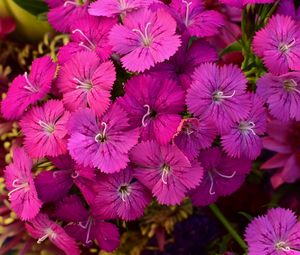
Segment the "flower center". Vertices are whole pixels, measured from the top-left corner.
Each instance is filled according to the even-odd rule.
[[[298,85],[296,81],[293,79],[287,79],[289,80],[285,80],[283,83],[283,86],[286,91],[288,92],[292,92],[294,91],[300,94],[300,90],[297,89],[297,85]]]
[[[103,143],[107,140],[107,124],[106,122],[102,122],[101,125],[104,126],[103,131],[99,133],[95,136],[95,140],[98,144],[98,142]]]
[[[23,182],[19,181],[19,179],[15,179],[12,184],[12,186],[15,188],[9,192],[8,195],[9,199],[10,199],[13,193],[23,189],[28,190],[29,190],[29,185],[27,181]]]
[[[82,89],[86,91],[87,92],[91,90],[93,86],[92,82],[88,81],[84,81],[84,82],[76,78],[74,78],[72,79],[79,84],[78,86],[77,84],[76,89]]]
[[[88,50],[91,51],[89,50],[94,50],[96,49],[96,45],[84,34],[82,30],[78,29],[76,29],[72,31],[73,34],[77,32],[77,33],[81,34],[82,37],[87,41],[88,45],[88,46],[83,43],[85,42],[81,41],[79,44],[79,46],[83,47]]]
[[[142,123],[143,127],[145,127],[149,124],[147,123],[146,122],[147,119],[155,118],[155,117],[157,114],[157,112],[151,109],[149,105],[147,104],[145,104],[144,107],[147,108],[147,111],[144,115],[142,119]]]
[[[291,250],[291,249],[285,242],[281,241],[277,243],[276,244],[275,246],[277,250],[283,251],[287,252]]]
[[[124,201],[126,201],[126,196],[127,198],[130,194],[130,188],[128,184],[124,184],[119,187],[118,191],[120,194],[122,201],[126,202]]]
[[[214,173],[218,175],[223,178],[227,179],[231,179],[232,178],[236,175],[236,171],[235,171],[230,175],[225,175],[221,173],[215,168],[214,168],[209,171],[208,170],[208,175],[210,182],[209,194],[211,195],[215,195],[214,187],[214,183],[213,174]]]
[[[224,99],[228,99],[233,97],[235,94],[235,90],[234,90],[231,95],[226,95],[228,96],[224,95],[225,94],[221,91],[216,91],[214,92],[212,97],[214,102],[219,103],[223,101]]]
[[[186,6],[185,21],[186,22],[184,22],[187,27],[189,24],[189,17],[190,7],[192,4],[192,2],[187,2],[189,1],[182,0],[182,3],[186,5]]]
[[[255,131],[253,130],[255,127],[255,123],[250,121],[250,122],[245,121],[241,121],[239,124],[239,130],[243,133],[249,133],[247,132],[251,131],[253,135],[256,135]]]
[[[137,33],[141,36],[142,42],[144,47],[149,47],[151,45],[152,41],[151,37],[150,37],[148,29],[151,24],[152,23],[148,22],[145,27],[144,32],[143,32],[139,29],[132,29],[132,31]]]
[[[78,222],[80,223],[78,224],[81,228],[86,229],[87,229],[86,241],[84,242],[87,244],[93,241],[90,240],[91,229],[94,222],[93,218],[90,216],[86,222],[85,226],[84,224],[83,226],[82,222]]]
[[[283,53],[287,53],[290,49],[296,42],[296,41],[294,37],[291,42],[287,43],[283,43],[285,42],[280,43],[279,48],[279,50]]]
[[[37,240],[37,243],[40,244],[45,240],[48,238],[53,239],[55,239],[57,235],[51,228],[46,228],[45,231],[45,235],[41,237]]]
[[[167,184],[167,180],[166,179],[168,175],[169,175],[171,171],[171,167],[168,165],[164,163],[161,168],[162,174],[161,179],[164,184]]]
[[[55,125],[53,124],[48,124],[41,120],[39,120],[38,123],[43,129],[46,133],[51,134],[55,131]]]
[[[182,129],[182,130],[185,134],[190,135],[196,131],[196,130],[191,123],[185,123]]]
[[[33,93],[37,93],[39,91],[38,88],[37,88],[32,84],[28,78],[28,75],[26,71],[24,74],[24,77],[26,81],[27,85],[24,86],[25,89]]]

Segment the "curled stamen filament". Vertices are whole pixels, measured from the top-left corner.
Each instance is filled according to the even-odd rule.
[[[78,222],[80,223],[78,224],[81,228],[86,229],[87,229],[87,234],[85,243],[87,244],[93,241],[90,240],[90,235],[92,224],[93,224],[92,219],[90,216],[85,225],[82,224],[82,222]]]
[[[148,104],[146,104],[143,106],[147,108],[147,112],[146,113],[143,117],[142,119],[142,123],[143,127],[146,127],[147,125],[147,123],[145,123],[145,119],[149,116],[150,116],[151,112],[150,107]]]
[[[92,49],[84,44],[84,42],[80,42],[78,45],[84,48],[89,51],[93,50]]]
[[[101,138],[105,137],[107,130],[107,123],[106,122],[102,122],[101,125],[105,127],[104,128],[102,132],[103,133],[99,133],[95,136],[95,140],[97,143],[100,139],[101,141]]]
[[[15,179],[12,184],[12,186],[15,188],[8,193],[8,197],[11,198],[12,194],[17,191],[22,189],[28,186],[28,183],[26,182],[22,184],[20,184],[16,183],[20,181],[17,179]]]
[[[164,184],[167,184],[167,182],[166,178],[168,174],[166,170],[165,172],[164,169],[162,173],[161,179]]]
[[[63,6],[65,7],[70,4],[71,5],[79,6],[79,4],[73,1],[66,1]]]
[[[188,26],[189,19],[189,15],[190,7],[192,4],[192,2],[188,2],[184,0],[182,0],[182,4],[183,2],[186,6],[186,10],[185,21],[185,25]]]
[[[254,136],[255,135],[256,135],[255,131],[252,129],[255,128],[255,123],[253,122],[249,122],[249,126],[248,130],[250,130]]]
[[[142,30],[136,29],[132,29],[133,32],[137,32],[141,36],[144,43],[144,44],[148,45],[150,42],[148,31],[148,29],[151,24],[149,21],[146,25],[145,30],[144,28],[144,33],[140,31]]]
[[[232,98],[235,94],[235,89],[232,94],[227,96],[223,94],[223,92],[222,91],[218,91],[216,94],[217,97],[221,99]]]
[[[213,190],[214,186],[214,182],[212,174],[209,172],[208,171],[208,175],[211,183],[210,185],[209,192],[210,195],[215,195],[215,192]]]
[[[38,90],[38,89],[34,87],[32,83],[29,81],[27,72],[24,73],[24,77],[26,81],[26,82],[28,85],[29,86],[24,86],[25,89],[29,90],[29,91],[34,93],[39,91]]]
[[[76,179],[79,175],[80,174],[76,171],[72,173],[71,176],[73,179]]]
[[[81,34],[84,39],[91,45],[89,46],[95,47],[94,43],[84,34],[82,30],[78,29],[76,29],[72,31],[73,34],[77,32]],[[82,41],[82,44],[79,45],[83,46],[84,45]]]
[[[121,192],[121,198],[123,202],[127,202],[126,201],[125,197],[128,195],[124,193],[126,192]]]
[[[231,179],[232,178],[236,175],[236,171],[235,171],[230,175],[225,175],[219,172],[218,170],[214,169],[215,172],[220,176],[227,179]]]

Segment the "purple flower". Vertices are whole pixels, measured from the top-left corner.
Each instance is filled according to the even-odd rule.
[[[110,103],[110,92],[116,77],[115,69],[113,63],[109,61],[101,63],[100,60],[94,52],[79,52],[72,57],[61,69],[58,76],[57,85],[59,89],[63,94],[63,100],[64,104],[69,111],[74,111],[80,108],[90,107],[100,116],[107,110]]]
[[[224,19],[222,15],[218,12],[213,10],[205,10],[203,4],[203,0],[172,0],[170,6],[171,10],[170,11],[172,15],[176,20],[179,28],[182,33],[187,31],[190,36],[203,37],[213,36],[218,33],[220,27],[224,26]]]
[[[276,76],[270,73],[266,74],[257,81],[257,94],[263,98],[268,104],[271,115],[278,119],[282,121],[296,120],[299,121],[300,119],[300,113],[299,109],[300,101],[300,72],[290,72],[280,76]]]
[[[180,203],[185,196],[188,190],[197,186],[202,179],[203,171],[202,167],[196,162],[190,162],[186,156],[174,145],[169,145],[161,146],[155,142],[146,141],[148,142],[143,142],[134,147],[131,152],[131,161],[135,164],[134,175],[140,182],[150,189],[151,189],[153,194],[157,199],[159,203],[169,205],[175,205]]]
[[[151,194],[147,188],[143,186],[140,182],[134,181],[131,168],[127,168],[118,173],[112,174],[100,174],[99,178],[97,179],[97,183],[96,187],[98,194],[95,200],[95,212],[102,217],[110,219],[119,217],[120,218],[127,221],[134,220],[143,215],[145,207],[151,202]]]
[[[126,113],[118,104],[113,104],[105,115],[101,118],[96,117],[96,115],[92,109],[82,109],[72,114],[69,124],[70,124],[70,133],[71,135],[68,146],[70,154],[77,163],[85,166],[96,167],[105,173],[110,173],[117,172],[126,167],[128,162],[129,162],[128,155],[129,150],[137,143],[139,135],[139,129],[129,129],[128,118]]]
[[[102,61],[106,61],[110,56],[112,52],[112,47],[109,43],[108,34],[111,29],[116,23],[116,19],[108,18],[97,18],[89,16],[83,19],[75,20],[71,27],[72,32],[71,37],[71,42],[64,46],[60,48],[58,56],[59,63],[62,65],[68,61],[75,54],[83,51],[87,52],[94,51],[100,59]]]
[[[215,126],[212,121],[206,120],[202,120],[195,118],[191,118],[187,119],[183,119],[177,133],[174,138],[174,142],[178,147],[189,159],[193,159],[199,155],[200,149],[205,149],[211,146],[213,142],[217,135],[217,131]]]
[[[54,29],[58,31],[63,33],[70,32],[70,29],[74,21],[75,21],[82,18],[87,18],[89,15],[87,11],[87,8],[90,1],[88,0],[84,0],[80,1],[76,0],[46,0],[47,3],[49,7],[48,18],[49,23],[53,26]]]
[[[125,95],[123,98],[119,98],[118,102],[126,109],[129,114],[130,122],[131,126],[136,127],[141,127],[141,136],[142,140],[151,140],[155,139],[158,143],[163,144],[168,143],[176,132],[181,120],[181,116],[179,115],[184,109],[184,91],[175,83],[177,82],[167,79],[157,79],[152,76],[141,75],[134,77],[128,81],[125,87]]]
[[[188,91],[186,100],[189,111],[203,119],[209,118],[214,122],[221,133],[227,130],[230,126],[232,122],[235,122],[247,117],[250,109],[250,103],[249,96],[245,93],[246,87],[246,80],[243,74],[239,68],[232,65],[230,65],[219,67],[215,64],[205,63],[196,69],[193,75],[193,82],[190,89]]]
[[[248,226],[246,230],[245,237],[249,247],[249,255],[268,254],[273,255],[288,255],[286,254],[294,255],[299,254],[300,246],[300,237],[299,233],[300,229],[300,225],[298,221],[297,223],[297,218],[293,212],[287,209],[279,208],[275,208],[268,211],[266,215],[255,218]]]
[[[300,70],[300,33],[299,24],[289,16],[277,15],[273,16],[265,27],[261,30],[257,32],[254,38],[253,43],[253,49],[256,54],[263,59],[264,63],[269,70],[271,72],[275,74],[282,74],[287,73],[289,69],[294,70]]]
[[[44,98],[51,89],[51,84],[55,74],[56,69],[56,65],[52,61],[50,57],[44,56],[33,61],[30,74],[28,75],[26,71],[24,75],[20,75],[15,78],[9,88],[6,98],[2,102],[1,107],[1,111],[3,115],[6,119],[12,120],[19,119],[23,114],[27,108],[29,106]]]
[[[85,244],[86,245],[90,245],[96,239],[101,249],[105,251],[110,252],[114,251],[118,246],[120,242],[119,237],[119,233],[117,227],[111,223],[106,222],[101,218],[95,215],[93,211],[87,211],[83,205],[79,197],[75,195],[66,198],[57,206],[56,215],[58,218],[70,223],[65,228],[66,232],[77,240]]]
[[[37,243],[40,244],[48,238],[52,243],[60,249],[65,252],[66,255],[79,255],[80,253],[75,240],[68,235],[61,226],[50,220],[46,214],[39,213],[33,220],[27,221],[25,225],[28,232],[33,238],[38,239]]]
[[[137,72],[143,72],[156,64],[168,59],[175,54],[181,43],[179,36],[175,34],[176,30],[176,22],[168,13],[161,9],[155,12],[153,12],[145,8],[135,12],[130,13],[123,19],[123,25],[118,24],[113,27],[110,33],[109,38],[115,52],[122,55],[121,61],[124,67],[130,71]]]
[[[205,151],[200,152],[198,159],[202,165],[204,169],[204,174],[202,182],[194,189],[189,193],[190,196],[194,205],[199,206],[205,206],[209,204],[213,203],[221,196],[226,196],[231,194],[237,190],[243,183],[245,179],[246,174],[251,170],[251,161],[245,158],[235,159],[231,158],[227,156],[218,148],[212,148]]]
[[[232,157],[243,157],[251,159],[256,159],[259,155],[261,151],[262,147],[262,141],[259,135],[263,135],[266,130],[266,114],[264,106],[264,102],[257,95],[253,94],[251,96],[251,102],[252,104],[250,112],[246,118],[240,121],[233,123],[229,131],[222,136],[222,145],[227,154]]]
[[[8,196],[11,203],[11,207],[22,220],[28,220],[33,218],[39,213],[42,203],[39,199],[37,193],[32,177],[31,170],[33,166],[33,162],[31,158],[26,154],[23,148],[16,148],[13,152],[13,163],[11,163],[6,167],[4,171],[5,181],[6,187],[9,191]]]
[[[50,156],[54,157],[63,154],[67,152],[67,133],[66,124],[69,119],[69,112],[65,111],[62,102],[57,100],[48,100],[43,106],[39,107],[37,106],[32,108],[28,113],[24,115],[20,122],[20,126],[25,137],[24,142],[24,147],[31,157],[36,158],[42,158],[46,156]]]

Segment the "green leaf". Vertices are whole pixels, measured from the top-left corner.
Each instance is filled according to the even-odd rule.
[[[27,11],[35,16],[39,16],[38,15],[43,13],[48,12],[48,7],[46,3],[42,0],[13,0],[15,3],[23,9]]]
[[[220,56],[224,56],[225,54],[237,51],[241,51],[242,50],[242,46],[240,41],[238,40],[232,43],[220,52]]]

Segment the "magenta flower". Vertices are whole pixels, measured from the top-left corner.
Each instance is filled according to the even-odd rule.
[[[57,100],[48,100],[43,106],[39,107],[37,106],[32,108],[28,113],[24,115],[20,122],[21,129],[25,137],[24,142],[24,147],[31,157],[36,158],[42,158],[46,156],[50,156],[54,157],[63,154],[67,152],[67,133],[66,124],[69,118],[69,112],[65,111],[62,102]]]
[[[269,70],[271,72],[275,74],[282,74],[287,73],[289,69],[294,70],[300,70],[300,33],[299,24],[289,16],[278,15],[274,15],[263,29],[257,32],[254,38],[253,43],[253,50],[258,56],[262,58],[264,63]]]
[[[96,239],[101,249],[105,251],[110,252],[114,251],[118,246],[120,242],[119,237],[119,233],[117,227],[111,223],[106,222],[102,219],[95,215],[93,211],[90,212],[86,210],[78,196],[72,194],[72,196],[65,198],[62,202],[58,204],[56,212],[56,216],[60,219],[70,223],[65,228],[66,232],[77,240],[81,242],[86,245],[90,245]]]
[[[170,58],[170,60],[156,65],[148,71],[152,75],[162,75],[164,79],[166,76],[176,81],[179,81],[180,85],[185,89],[189,88],[192,81],[191,77],[196,67],[205,62],[215,62],[218,58],[217,50],[204,40],[198,40],[193,42],[192,46],[188,47],[189,39],[191,38],[187,37],[184,41],[183,45],[179,49],[175,55]]]
[[[130,13],[123,19],[123,25],[115,25],[110,32],[109,39],[114,51],[122,56],[121,61],[124,67],[130,71],[137,72],[143,72],[156,64],[168,59],[175,54],[181,43],[179,36],[175,34],[176,30],[176,22],[169,14],[161,9],[155,12],[153,12],[145,8],[135,12]]]
[[[299,148],[300,138],[300,122],[293,122],[283,123],[277,120],[273,120],[267,124],[267,134],[270,136],[263,138],[263,144],[266,149],[277,152],[277,154],[267,161],[260,167],[263,169],[280,169],[271,177],[271,182],[274,188],[276,188],[285,182],[290,183],[294,182],[300,178],[300,163],[299,158],[300,152]]]
[[[287,255],[287,254],[294,255],[299,254],[300,244],[300,238],[299,233],[300,229],[300,225],[297,221],[297,218],[293,212],[288,209],[279,208],[275,208],[269,210],[266,215],[255,218],[248,226],[246,230],[245,237],[248,244],[249,254],[250,255],[266,254]]]
[[[218,33],[220,27],[224,26],[224,19],[222,15],[218,12],[213,10],[204,10],[203,0],[172,0],[171,5],[170,3],[171,11],[172,16],[176,19],[179,28],[182,33],[187,31],[190,36],[203,37],[213,36]]]
[[[26,71],[24,75],[20,75],[15,78],[9,88],[6,98],[2,102],[1,107],[1,111],[3,115],[6,119],[12,120],[19,119],[23,114],[27,107],[35,103],[39,100],[45,97],[47,93],[51,90],[51,84],[55,74],[56,69],[56,65],[52,61],[50,57],[44,56],[33,61],[30,74],[28,75]]]
[[[64,46],[60,48],[58,56],[59,63],[62,65],[72,58],[73,55],[79,52],[86,51],[84,52],[94,51],[100,59],[102,61],[106,61],[110,56],[112,52],[112,47],[109,43],[108,38],[108,34],[111,29],[116,23],[116,19],[106,18],[97,18],[89,16],[85,18],[77,20],[72,24],[71,28],[72,32],[71,37],[71,42]]]
[[[145,7],[146,8],[153,3],[157,2],[157,0],[99,0],[95,2],[90,4],[89,9],[89,15],[100,16],[113,17],[119,15],[124,15],[129,12]]]
[[[290,16],[294,19],[298,21],[300,20],[300,7],[296,8],[295,4],[293,0],[281,0],[279,3],[279,5],[276,11],[277,14],[286,15],[286,16]]]
[[[233,123],[231,127],[229,132],[225,133],[222,137],[222,145],[227,154],[232,157],[243,157],[248,158],[253,160],[257,158],[261,152],[262,146],[262,141],[259,135],[263,135],[266,130],[266,114],[264,106],[264,103],[261,98],[254,94],[251,94],[251,102],[252,104],[250,112],[246,118],[240,121]]]
[[[4,172],[6,187],[9,191],[8,196],[11,203],[11,207],[22,220],[28,220],[34,218],[38,214],[42,204],[38,197],[31,172],[32,167],[33,163],[32,159],[26,154],[23,148],[16,148],[13,152],[13,163],[11,163],[5,168]]]
[[[82,18],[87,18],[89,15],[87,11],[88,3],[89,5],[90,0],[79,0],[81,1],[75,0],[46,0],[46,2],[50,8],[48,14],[48,20],[52,27],[59,32],[65,33],[70,32],[70,29],[74,21],[78,20]]]
[[[130,154],[131,161],[135,164],[134,175],[139,181],[152,191],[153,194],[157,199],[160,204],[173,205],[179,204],[186,195],[188,190],[197,186],[200,182],[202,178],[203,172],[201,165],[195,162],[191,163],[185,155],[174,145],[169,145],[161,146],[155,142],[146,141],[139,144],[133,148]]]
[[[242,7],[248,4],[266,4],[275,2],[275,0],[220,0],[221,3],[227,4],[231,6],[233,6],[239,8],[244,8]]]
[[[96,117],[94,111],[90,109],[81,109],[72,115],[70,121],[70,131],[71,135],[68,146],[70,154],[77,163],[85,166],[96,167],[105,173],[110,173],[117,172],[126,167],[128,162],[129,162],[128,155],[129,150],[137,143],[139,135],[139,129],[129,129],[128,118],[126,113],[118,104],[113,104],[105,115],[101,118]]]
[[[69,155],[63,155],[56,158],[51,159],[51,160],[56,168],[54,171],[44,171],[37,175],[34,181],[35,183],[39,198],[44,202],[54,202],[58,201],[62,199],[67,195],[73,184],[74,184],[81,190],[83,185],[87,182],[92,183],[95,178],[94,169],[87,167],[83,167],[78,165],[73,161]],[[89,189],[93,189],[91,185]],[[48,191],[51,190],[51,192]]]
[[[176,132],[181,120],[181,116],[179,115],[184,109],[184,92],[174,81],[166,79],[156,79],[151,76],[142,75],[134,77],[128,81],[125,87],[125,96],[118,101],[129,114],[130,122],[131,126],[136,127],[141,127],[141,140],[151,140],[155,139],[158,143],[163,144],[168,143]]]
[[[64,104],[69,111],[74,111],[80,108],[90,107],[100,116],[107,110],[110,103],[110,92],[116,77],[115,67],[111,61],[103,62],[103,64],[94,52],[79,52],[70,59],[61,69],[58,76],[57,85],[59,89],[63,94],[63,100]],[[81,61],[87,59],[90,61]]]
[[[177,133],[174,138],[174,142],[178,147],[189,159],[193,159],[197,157],[201,149],[205,149],[211,146],[213,142],[217,135],[217,131],[215,126],[212,121],[206,120],[200,120],[196,118],[191,118],[187,119],[183,119]]]
[[[200,152],[198,159],[202,165],[204,169],[204,173],[203,180],[198,186],[189,193],[191,198],[194,205],[199,206],[205,206],[209,204],[213,203],[221,196],[227,196],[231,194],[237,190],[243,183],[245,179],[246,174],[251,170],[251,161],[245,158],[235,159],[229,157],[222,153],[220,149],[215,147],[204,151]]]
[[[137,181],[133,180],[132,170],[130,168],[126,168],[119,173],[111,174],[101,174],[97,180],[96,188],[98,192],[98,194],[95,200],[95,212],[102,217],[110,219],[119,217],[120,218],[127,221],[134,220],[143,215],[145,207],[151,202],[151,194],[147,188]]]
[[[246,80],[243,74],[239,68],[232,65],[230,65],[219,67],[216,64],[206,63],[196,69],[193,75],[193,82],[190,89],[188,91],[186,100],[189,111],[202,118],[203,119],[211,119],[216,125],[220,132],[223,132],[230,127],[231,123],[241,120],[247,117],[250,109],[250,103],[249,96],[245,93],[246,87]]]
[[[65,252],[66,255],[79,255],[80,253],[75,240],[68,235],[61,226],[50,220],[46,214],[39,213],[33,220],[27,221],[25,225],[28,232],[33,238],[38,239],[36,243],[40,244],[48,238],[52,243],[60,249]]]
[[[266,74],[257,81],[257,94],[263,98],[268,104],[271,115],[278,119],[282,121],[296,120],[299,121],[300,119],[300,113],[299,109],[300,101],[300,72],[290,72],[280,76],[276,76],[270,73]]]

